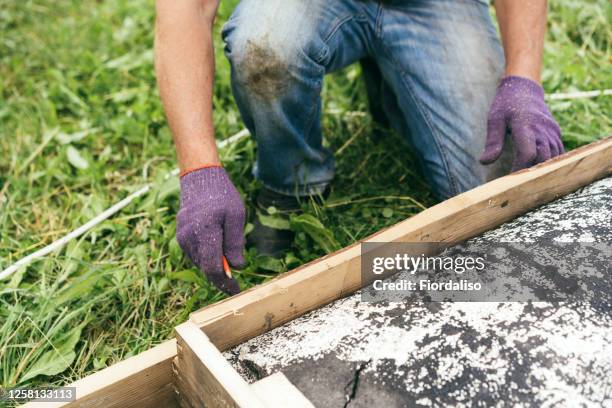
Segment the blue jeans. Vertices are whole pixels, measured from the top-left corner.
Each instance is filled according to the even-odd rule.
[[[390,122],[414,149],[424,174],[438,198],[448,198],[507,172],[508,166],[503,161],[491,166],[484,166],[477,162],[485,143],[487,114],[504,66],[503,52],[486,3],[478,0],[242,0],[222,30],[226,54],[232,66],[232,85],[235,99],[244,121],[257,143],[257,158],[253,173],[266,187],[279,193],[304,195],[320,193],[334,177],[334,161],[332,153],[322,145],[320,94],[324,75],[367,57],[375,60],[382,76],[384,110]]]

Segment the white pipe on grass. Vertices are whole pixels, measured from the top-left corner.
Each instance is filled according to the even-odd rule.
[[[592,98],[600,96],[607,96],[612,95],[612,89],[607,89],[603,90],[582,91],[563,93],[556,93],[545,96],[547,100],[564,100],[581,99]]]
[[[101,213],[89,221],[62,237],[48,245],[24,257],[0,272],[0,280],[5,279],[22,267],[37,259],[41,258],[59,249],[73,239],[77,238],[120,211],[138,198],[149,192],[153,185],[152,183],[148,183]],[[249,135],[248,129],[243,130],[228,138],[217,143],[218,147],[221,148],[232,144]],[[178,168],[168,173],[165,178],[175,177],[180,173]]]

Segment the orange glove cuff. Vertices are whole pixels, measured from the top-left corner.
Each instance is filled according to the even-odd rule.
[[[219,165],[215,165],[217,164],[213,165],[205,165],[193,168],[189,168],[185,170],[180,173],[179,177],[182,177],[188,174],[202,169],[209,168],[220,168],[223,166]]]

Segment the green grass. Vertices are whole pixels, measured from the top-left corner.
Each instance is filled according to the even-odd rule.
[[[64,384],[148,348],[170,336],[173,326],[183,321],[191,311],[222,298],[183,257],[174,237],[178,197],[177,179],[164,182],[162,177],[176,165],[173,147],[156,90],[152,64],[153,1],[39,1],[0,2],[0,269],[53,241],[148,181],[156,181],[155,191],[57,253],[20,270],[10,281],[0,282],[0,386]],[[324,90],[326,143],[337,152],[338,175],[326,207],[308,207],[311,219],[303,221],[293,252],[280,262],[249,254],[250,265],[237,277],[245,288],[317,257],[338,246],[344,246],[415,213],[435,202],[417,173],[409,154],[399,159],[395,154],[398,136],[391,134],[379,143],[371,139],[372,128],[357,67],[350,67],[328,78]],[[551,2],[550,25],[546,46],[544,84],[547,92],[612,88],[611,55],[611,5],[606,1],[562,1]],[[612,97],[568,102],[555,102],[550,106],[564,131],[565,144],[570,149],[611,133]],[[220,137],[228,137],[243,128],[231,95],[228,66],[217,34],[218,61],[215,94],[215,123]],[[245,198],[258,187],[249,175],[254,153],[253,143],[246,140],[223,152],[223,158]],[[217,31],[235,2],[222,2]]]

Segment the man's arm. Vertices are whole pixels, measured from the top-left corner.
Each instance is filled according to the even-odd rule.
[[[486,146],[480,160],[482,164],[491,164],[499,158],[503,149],[506,134],[511,134],[515,155],[512,171],[529,167],[563,153],[564,149],[561,139],[561,131],[545,103],[543,90],[539,83],[541,70],[547,11],[547,0],[496,0],[495,5],[501,33],[506,63],[505,74],[499,85],[488,115]]]
[[[543,48],[547,17],[547,0],[496,0],[495,5],[497,17],[501,33],[506,63],[505,76],[520,76],[539,82],[541,73]]]
[[[234,294],[240,291],[238,282],[224,272],[223,257],[233,266],[239,268],[243,266],[245,210],[242,198],[220,163],[215,143],[212,109],[212,91],[214,76],[214,51],[212,39],[212,28],[219,0],[157,0],[157,16],[155,42],[157,80],[162,100],[175,142],[181,175],[180,181],[181,187],[180,208],[177,218],[176,238],[181,248],[215,286],[228,294]]]
[[[212,38],[212,28],[219,0],[157,0],[157,15],[155,39],[156,71],[159,89],[176,147],[179,165],[182,172],[208,165],[220,165],[215,142],[212,115],[212,91],[214,76],[214,54]]]

